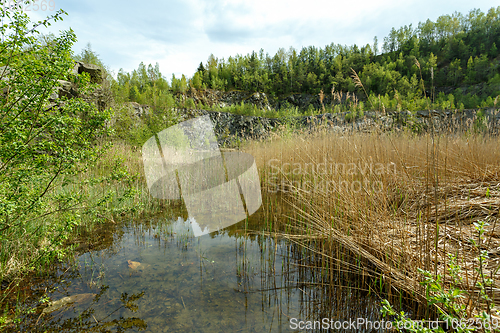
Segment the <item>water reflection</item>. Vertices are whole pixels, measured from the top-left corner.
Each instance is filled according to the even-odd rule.
[[[77,332],[84,331],[121,332],[126,331],[167,332],[291,332],[291,320],[320,320],[324,318],[343,320],[354,318],[380,319],[378,300],[357,289],[349,288],[345,281],[324,281],[325,273],[308,267],[317,259],[314,254],[292,243],[246,231],[262,229],[262,215],[256,214],[255,218],[240,223],[222,231],[194,238],[195,221],[178,217],[174,219],[163,217],[117,226],[112,241],[104,248],[94,248],[79,256],[76,262],[60,269],[52,278],[53,286],[47,287],[47,280],[36,287],[47,288],[51,303],[40,305],[37,312],[25,318],[19,329],[31,332]]]

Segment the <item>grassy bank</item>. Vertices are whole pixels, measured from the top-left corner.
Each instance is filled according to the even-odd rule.
[[[12,227],[4,232],[0,245],[0,281],[2,281],[2,292],[0,296],[0,304],[11,303],[16,304],[17,287],[25,278],[40,275],[49,274],[54,261],[65,260],[84,248],[93,248],[100,240],[95,237],[95,232],[105,224],[118,223],[120,219],[137,217],[143,214],[152,215],[164,209],[166,204],[150,197],[143,175],[141,152],[130,145],[116,141],[112,146],[102,150],[102,156],[97,162],[80,174],[55,180],[45,197],[46,202],[42,213],[24,221],[17,227]],[[11,317],[14,313],[9,311],[4,314],[3,321]],[[100,145],[103,149],[105,144]]]

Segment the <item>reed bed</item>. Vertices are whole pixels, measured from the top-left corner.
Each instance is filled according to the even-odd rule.
[[[497,221],[500,207],[500,137],[456,130],[448,132],[417,135],[409,132],[387,133],[334,133],[326,131],[283,138],[277,137],[265,142],[248,144],[244,149],[256,158],[264,191],[281,193],[283,200],[295,207],[294,212],[287,212],[285,217],[275,214],[276,221],[286,220],[286,232],[280,231],[276,233],[319,253],[324,259],[317,265],[330,268],[330,275],[342,270],[348,276],[367,281],[369,290],[378,280],[382,289],[396,297],[409,296],[411,302],[416,302],[414,310],[417,315],[428,314],[424,287],[420,283],[423,278],[419,268],[442,276],[446,288],[453,284],[448,267],[452,254],[462,268],[460,288],[468,293],[464,300],[469,314],[485,305],[479,302],[477,282],[480,276],[477,270],[480,268],[485,276],[493,280],[493,285],[487,291],[493,300],[500,300],[498,272],[500,265],[500,235]],[[480,240],[474,222],[486,221],[484,240]],[[489,255],[484,265],[480,266],[477,260],[480,250],[487,250]]]

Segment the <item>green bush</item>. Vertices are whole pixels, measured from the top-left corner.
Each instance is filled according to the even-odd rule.
[[[4,24],[0,28],[2,39],[0,51],[0,65],[5,66],[0,83],[0,162],[0,280],[7,277],[14,278],[27,271],[37,270],[44,264],[67,253],[64,244],[76,226],[82,222],[84,216],[90,216],[107,209],[109,201],[116,197],[117,193],[100,191],[98,195],[91,191],[94,185],[126,179],[126,174],[117,166],[114,170],[115,174],[104,176],[98,179],[85,179],[84,175],[99,159],[107,148],[99,142],[110,134],[108,125],[111,110],[98,110],[97,101],[85,98],[60,98],[53,104],[49,98],[61,79],[78,83],[78,93],[90,97],[98,86],[90,84],[88,75],[72,74],[74,63],[71,57],[71,48],[77,37],[72,30],[64,31],[49,44],[41,44],[35,36],[39,25],[49,25],[50,18],[33,27],[28,27],[31,19],[18,7],[6,8],[2,6],[0,10]],[[65,12],[60,10],[52,17],[57,22]]]

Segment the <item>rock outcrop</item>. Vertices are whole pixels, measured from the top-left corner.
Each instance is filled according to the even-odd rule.
[[[96,65],[83,63],[84,62],[79,62],[76,62],[72,71],[73,73],[78,75],[84,73],[88,73],[90,77],[91,83],[101,84],[103,83],[103,79],[102,75],[103,75],[102,69],[98,66]]]
[[[63,80],[57,80],[59,85],[55,87],[54,91],[51,94],[49,98],[50,101],[53,102],[57,100],[65,97],[69,99],[69,98],[73,98],[78,97],[79,93],[75,83]]]
[[[349,112],[333,114],[329,113],[311,116],[303,116],[294,118],[284,119],[237,115],[231,113],[200,110],[177,109],[181,121],[208,114],[214,124],[214,130],[220,145],[231,146],[239,141],[249,139],[264,139],[277,130],[286,126],[293,127],[306,131],[314,131],[321,129],[333,132],[342,132],[357,131],[362,132],[385,131],[399,131],[408,130],[419,133],[430,131],[443,132],[441,131],[454,132],[466,129],[481,130],[497,136],[500,132],[500,110],[491,108],[487,109],[461,110],[437,110],[410,112],[409,111],[380,113],[381,112],[365,112],[363,117],[355,117]]]
[[[212,107],[216,106],[223,107],[234,105],[241,105],[241,103],[254,105],[263,110],[279,109],[283,107],[297,107],[298,109],[305,110],[312,106],[315,110],[320,109],[324,106],[331,105],[333,101],[331,95],[324,95],[323,101],[321,101],[319,95],[303,94],[298,93],[277,97],[273,97],[261,92],[229,91],[226,92],[209,89],[203,90],[193,90],[187,91],[186,95],[180,94],[176,97],[182,102],[191,97],[197,105],[201,104]],[[345,103],[348,96],[353,97],[354,95],[343,94],[340,98],[342,103]]]
[[[58,84],[50,95],[49,97],[49,101],[54,104],[59,102],[63,97],[68,99],[81,97],[85,100],[95,103],[101,111],[108,107],[112,98],[109,91],[105,91],[102,87],[104,83],[104,80],[102,76],[102,70],[98,66],[91,64],[87,64],[80,62],[76,62],[71,72],[76,75],[80,75],[83,73],[88,73],[90,77],[90,82],[100,86],[90,94],[86,95],[80,95],[78,88],[78,84],[64,80],[57,80]]]
[[[194,90],[194,89],[187,92],[185,98],[192,98],[197,105],[202,104],[208,106],[215,106],[224,107],[234,105],[241,105],[241,103],[254,105],[261,109],[267,110],[271,110],[272,106],[266,94],[257,92],[230,91],[226,92],[209,89],[205,90]]]
[[[89,96],[80,96],[78,89],[78,84],[70,81],[59,79],[48,98],[50,103],[54,104],[65,98],[69,99],[79,97],[96,102],[100,109],[104,109],[107,105],[109,101],[109,98],[105,100],[102,88],[97,89]],[[84,73],[88,73],[90,77],[90,82],[95,84],[102,85],[103,83],[102,71],[97,65],[87,64],[80,62],[76,62],[71,70],[72,73],[78,76]],[[12,69],[8,66],[0,66],[0,77],[2,81],[8,81],[12,74]],[[3,89],[3,94],[8,93],[8,86]]]
[[[143,105],[135,102],[129,102],[125,105],[130,109],[132,115],[133,114],[136,117],[141,117],[149,115],[151,111],[151,107],[147,105]]]
[[[265,138],[279,127],[283,125],[283,121],[279,119],[250,116],[237,115],[226,112],[207,111],[198,109],[196,110],[176,109],[180,116],[180,120],[182,121],[205,115],[209,115],[214,125],[214,131],[220,145],[224,146],[231,145],[241,140],[256,139],[256,140]]]

